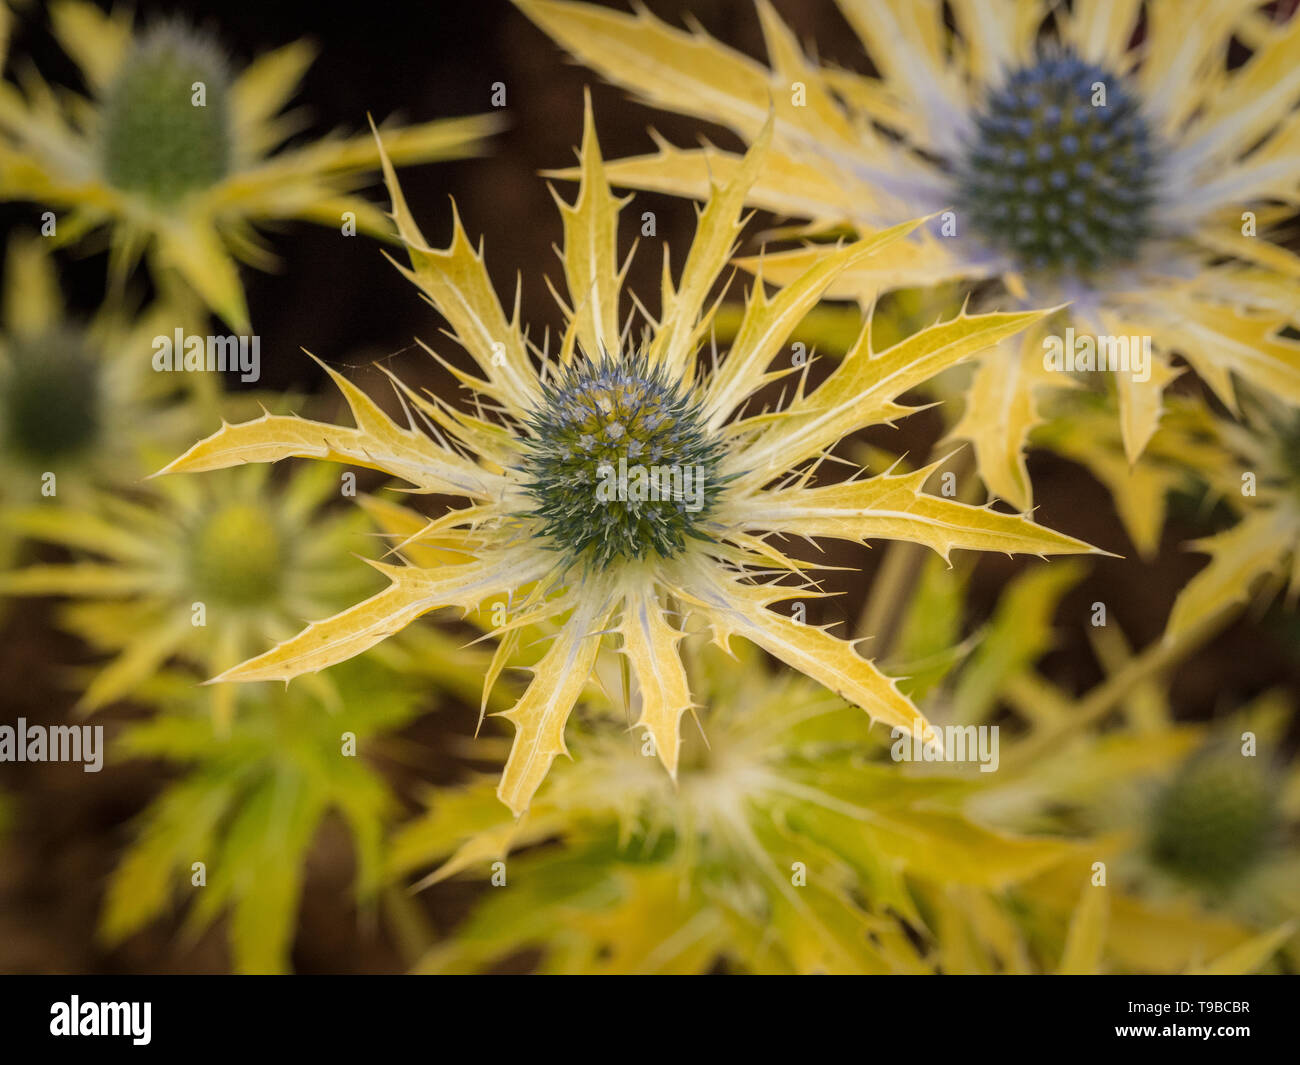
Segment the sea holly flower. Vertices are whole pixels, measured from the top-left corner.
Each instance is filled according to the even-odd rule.
[[[141,452],[149,447],[173,447],[193,432],[194,414],[182,405],[174,403],[175,381],[152,372],[146,356],[152,336],[172,328],[177,310],[157,303],[134,316],[120,306],[106,305],[86,322],[67,313],[47,241],[33,236],[14,236],[6,249],[3,285],[0,289],[0,500],[6,507],[46,499],[53,503],[73,501],[91,485],[136,483],[148,470]]]
[[[1011,305],[1071,304],[1060,324],[1108,344],[1135,339],[1145,366],[1109,347],[1125,455],[1135,462],[1157,425],[1172,354],[1181,355],[1226,405],[1235,409],[1234,375],[1294,405],[1300,403],[1300,345],[1294,337],[1300,259],[1269,239],[1266,231],[1300,201],[1300,18],[1277,22],[1257,2],[1054,4],[1039,0],[993,5],[974,0],[840,0],[840,7],[879,73],[866,77],[811,62],[766,0],[758,2],[770,69],[696,30],[681,32],[642,10],[631,16],[583,3],[516,0],[523,11],[579,60],[652,105],[723,124],[748,142],[757,136],[770,106],[776,109],[774,151],[748,196],[749,204],[808,222],[808,233],[844,229],[866,236],[902,218],[942,211],[935,223],[839,275],[827,293],[869,305],[890,289],[1000,279]],[[1027,332],[991,348],[979,361],[954,436],[971,440],[987,487],[1020,509],[1032,496],[1022,453],[1039,416],[1036,393],[1067,376],[1045,366],[1044,336]],[[610,163],[613,184],[703,198],[711,175],[732,173],[738,157],[709,147],[686,151],[663,142],[656,154]],[[764,277],[781,284],[833,252],[824,243],[762,258]],[[1251,50],[1249,60],[1229,70],[1227,51],[1234,41]]]
[[[0,595],[57,596],[71,599],[60,614],[62,626],[111,659],[86,682],[79,705],[88,712],[137,693],[154,672],[173,659],[185,661],[208,675],[237,663],[266,642],[286,637],[306,618],[337,608],[375,586],[348,556],[364,546],[369,524],[360,509],[324,510],[339,483],[325,471],[301,471],[283,489],[271,490],[264,467],[249,467],[201,483],[174,479],[156,483],[156,491],[144,497],[103,490],[88,493],[80,502],[61,505],[46,502],[4,510],[0,522],[10,532],[70,549],[72,561],[31,564],[0,575]],[[211,708],[219,726],[226,726],[235,713],[234,688],[211,688]],[[328,702],[328,684],[312,686]]]
[[[1276,791],[1278,783],[1237,752],[1210,749],[1188,760],[1166,785],[1153,804],[1146,842],[1149,859],[1171,875],[1219,892],[1254,871],[1277,832],[1280,820]]]
[[[756,285],[730,355],[703,370],[697,357],[711,320],[709,296],[740,232],[744,197],[761,169],[766,135],[701,213],[691,250],[676,282],[665,267],[660,311],[638,335],[618,320],[624,271],[615,244],[620,203],[608,188],[589,106],[581,153],[582,184],[575,204],[561,204],[568,323],[557,357],[529,344],[516,311],[507,317],[458,218],[449,247],[433,250],[420,233],[386,161],[394,218],[410,257],[408,276],[447,320],[483,375],[447,366],[476,397],[472,412],[399,386],[401,394],[432,432],[397,423],[336,373],[356,421],[355,429],[278,416],[221,428],[163,471],[197,471],[300,455],[377,467],[425,492],[462,497],[467,504],[431,520],[426,533],[464,561],[444,566],[380,565],[390,588],[217,678],[228,680],[287,680],[357,655],[430,610],[502,604],[494,629],[502,638],[490,681],[511,658],[519,628],[552,619],[558,627],[523,697],[504,715],[517,729],[498,795],[516,814],[523,812],[564,744],[564,725],[607,639],[616,639],[639,691],[640,723],[652,733],[659,758],[671,774],[678,767],[681,716],[695,702],[678,650],[688,618],[702,619],[720,645],[742,636],[890,724],[914,725],[919,711],[849,642],[769,608],[777,602],[820,594],[772,536],[916,540],[946,554],[954,548],[1044,553],[1089,551],[1088,545],[1015,516],[928,495],[922,487],[934,469],[813,485],[823,459],[846,434],[908,413],[895,399],[906,390],[1041,317],[1038,311],[979,316],[960,314],[883,351],[873,351],[869,328],[829,378],[813,389],[804,373],[781,407],[755,411],[747,402],[757,390],[800,369],[771,368],[792,329],[840,271],[890,246],[917,225],[909,222],[844,248],[793,281],[775,298]]]
[[[313,48],[302,40],[262,56],[239,72],[213,39],[174,20],[137,28],[129,11],[106,14],[83,0],[61,0],[50,7],[53,32],[84,76],[90,98],[58,95],[33,71],[24,80],[24,92],[0,83],[0,195],[71,211],[58,220],[58,238],[64,242],[108,226],[111,279],[118,284],[147,249],[156,275],[179,274],[217,314],[242,332],[248,330],[248,312],[235,258],[265,269],[275,260],[253,226],[257,223],[296,219],[341,226],[354,219],[357,231],[388,232],[382,213],[355,193],[378,163],[370,137],[330,137],[286,147],[285,141],[299,130],[300,117],[281,113],[313,58]],[[492,117],[480,116],[392,128],[386,132],[391,157],[404,164],[471,154],[496,125]]]
[[[1210,726],[1175,722],[1164,690],[1150,672],[1120,703],[1120,726],[1101,733],[1078,730],[1010,773],[1000,797],[996,788],[979,798],[1001,812],[996,822],[1010,828],[1083,832],[1095,841],[1090,861],[1105,861],[1112,895],[1108,912],[1096,916],[1095,938],[1106,941],[1115,966],[1130,970],[1250,972],[1265,967],[1281,947],[1294,965],[1300,945],[1294,931],[1299,910],[1296,793],[1300,767],[1284,756],[1286,734],[1295,717],[1293,700],[1282,690],[1267,691]],[[1086,862],[1073,869],[1068,861],[1050,869],[1025,888],[1026,908],[1061,914],[1071,908],[1091,876]],[[1113,679],[1134,660],[1113,647],[1106,655]],[[1044,688],[1047,703],[1060,695]]]
[[[193,404],[178,402],[177,380],[153,373],[146,358],[136,357],[148,348],[150,338],[188,318],[187,309],[162,300],[138,310],[110,300],[87,319],[67,312],[48,241],[25,233],[12,236],[5,250],[3,280],[0,284],[0,570],[8,570],[24,553],[24,538],[6,518],[15,510],[34,505],[53,507],[88,505],[98,489],[134,487],[150,469],[146,456],[151,448],[170,452],[194,436],[203,402],[211,397],[198,390]]]

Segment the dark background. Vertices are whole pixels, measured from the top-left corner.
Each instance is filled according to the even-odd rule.
[[[469,234],[485,236],[489,270],[507,298],[522,273],[524,316],[535,338],[561,320],[542,279],[562,277],[552,246],[561,240],[561,221],[538,170],[571,164],[581,134],[583,85],[591,85],[603,152],[609,158],[652,150],[651,124],[680,145],[705,135],[722,147],[739,147],[728,132],[641,107],[570,63],[553,43],[503,0],[448,3],[142,3],[140,16],[183,13],[216,32],[237,63],[306,34],[322,47],[297,100],[315,120],[310,133],[365,129],[366,113],[418,121],[489,111],[492,82],[506,83],[508,127],[481,158],[403,170],[405,196],[429,240],[442,245],[451,231],[447,196],[454,195]],[[0,765],[0,788],[18,803],[13,824],[0,841],[0,972],[226,971],[228,964],[220,924],[191,947],[174,941],[179,920],[161,922],[111,953],[99,948],[93,934],[105,879],[129,837],[130,823],[168,777],[162,766],[135,763],[93,775],[64,765]],[[335,230],[297,224],[271,237],[284,266],[273,276],[243,271],[255,330],[262,337],[263,387],[329,394],[321,373],[300,349],[348,367],[362,386],[380,379],[368,365],[382,359],[406,377],[428,374],[428,358],[412,345],[415,335],[448,351],[437,331],[443,324],[366,238],[341,239]],[[1047,659],[1047,672],[1068,688],[1081,691],[1098,678],[1084,630],[1091,602],[1101,600],[1137,647],[1158,636],[1175,593],[1202,562],[1177,545],[1206,531],[1189,505],[1173,512],[1159,561],[1101,560],[1061,608],[1061,646]],[[1300,691],[1297,624],[1277,612],[1239,623],[1177,670],[1172,693],[1180,716],[1205,719],[1279,683]],[[403,962],[383,931],[364,927],[350,901],[351,857],[344,829],[334,824],[321,833],[309,864],[294,966],[299,972],[397,971]],[[68,664],[87,661],[86,651],[52,628],[48,603],[19,602],[5,614],[0,659],[5,719],[66,720],[72,699],[54,674]],[[1050,456],[1034,455],[1031,465],[1040,522],[1132,557],[1105,492],[1081,470]],[[830,0],[775,0],[779,12],[822,57],[865,70],[866,60]],[[761,58],[759,23],[749,0],[669,0],[648,5],[679,25],[687,11],[715,36]],[[641,211],[655,210],[659,233],[680,265],[693,231],[693,204],[640,193],[624,215],[624,248],[630,246]],[[21,13],[10,56],[31,56],[49,80],[78,87],[75,69],[51,41],[38,3]],[[458,765],[445,751],[448,732],[472,733],[474,711],[465,708],[427,717],[407,733],[431,752],[425,781],[455,780]],[[855,617],[882,551],[845,548],[832,557],[860,568],[860,574],[832,574],[827,584],[849,594],[822,604],[824,620]],[[90,314],[103,296],[105,256],[62,257],[64,287],[75,310]],[[1006,578],[1024,563],[991,556],[980,560],[969,607],[972,622],[988,614]],[[450,883],[418,896],[434,927],[447,932],[472,898],[473,887]],[[940,428],[937,416],[917,416],[902,432],[875,434],[876,442],[921,454]],[[654,240],[643,241],[628,284],[655,306],[661,251]],[[37,207],[0,205],[0,230],[35,223]],[[418,780],[398,779],[404,795],[414,796]],[[96,718],[109,726],[129,708]]]

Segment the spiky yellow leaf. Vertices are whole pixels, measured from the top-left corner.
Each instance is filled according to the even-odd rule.
[[[956,274],[970,280],[993,276],[995,272],[991,267],[955,264],[945,240],[925,230],[918,230],[910,240],[878,254],[841,273],[827,289],[828,298],[854,300],[868,307],[884,293],[901,288],[928,287],[952,280]],[[826,244],[813,244],[808,247],[736,259],[736,265],[753,272],[761,266],[765,277],[772,283],[784,285],[796,278],[831,250]],[[866,236],[870,229],[859,225],[856,229],[860,236]],[[617,172],[618,163],[611,163],[611,172]]]
[[[526,811],[556,756],[567,752],[564,737],[564,728],[571,711],[586,685],[600,647],[600,632],[604,627],[607,610],[600,598],[586,602],[574,612],[542,659],[532,669],[533,677],[523,697],[509,710],[499,714],[515,726],[516,733],[498,789],[498,796],[518,817]]]
[[[105,515],[88,508],[58,507],[38,506],[7,509],[0,517],[0,530],[106,556],[123,563],[148,562],[154,555],[150,547]]]
[[[252,462],[273,462],[292,457],[309,457],[377,469],[401,478],[424,490],[450,492],[483,499],[499,493],[499,478],[439,444],[417,429],[400,427],[367,396],[338,373],[326,368],[344,394],[357,424],[354,429],[295,417],[267,414],[255,420],[235,425],[224,424],[221,429],[198,443],[161,470],[160,474],[209,471]]]
[[[1246,927],[1225,917],[1208,913],[1186,900],[1160,903],[1139,898],[1107,888],[1110,892],[1106,932],[1106,953],[1116,966],[1142,972],[1178,972],[1233,949],[1252,938]],[[1089,856],[1077,863],[1067,862],[1048,869],[1026,891],[1034,897],[1050,901],[1063,916],[1073,913],[1079,898],[1080,885],[1090,878],[1089,864],[1094,858]]]
[[[1265,508],[1248,514],[1230,529],[1194,544],[1195,549],[1210,554],[1210,562],[1183,589],[1175,601],[1165,633],[1166,642],[1179,639],[1218,619],[1248,600],[1258,581],[1267,574],[1279,571],[1286,558],[1294,552],[1300,531],[1293,516],[1283,508]]]
[[[315,672],[355,656],[434,609],[453,606],[468,611],[488,596],[536,580],[546,568],[545,560],[512,555],[506,559],[496,556],[432,570],[409,566],[391,566],[374,562],[369,563],[389,578],[390,586],[368,599],[328,619],[308,625],[302,632],[267,652],[221,674],[215,681],[239,681],[288,680],[305,673]]]
[[[240,134],[256,137],[260,125],[274,118],[295,94],[302,79],[316,57],[318,50],[310,41],[298,40],[257,57],[239,74],[231,90],[233,116]]]
[[[134,570],[119,566],[90,563],[29,565],[18,570],[0,574],[0,595],[25,596],[51,596],[106,597],[125,596],[148,590],[156,586],[157,576],[146,571]]]
[[[961,418],[949,433],[949,439],[970,441],[974,451],[978,472],[990,492],[1008,502],[1018,510],[1027,511],[1032,505],[1032,488],[1029,480],[1025,451],[1030,433],[1041,419],[1035,403],[1034,388],[1042,383],[1041,362],[1034,358],[1030,333],[1021,338],[1011,338],[998,344],[980,360],[965,398],[965,407]]]
[[[999,888],[1035,875],[1057,865],[1074,852],[1076,844],[1056,838],[1038,838],[991,831],[959,813],[927,808],[920,804],[906,809],[894,810],[879,816],[868,813],[863,820],[867,832],[878,841],[880,849],[905,865],[911,873],[937,883],[954,883]]]
[[[511,319],[507,319],[488,275],[481,250],[476,250],[471,244],[453,204],[453,235],[447,249],[435,250],[428,245],[404,200],[392,163],[381,141],[380,160],[392,200],[392,215],[411,262],[410,269],[398,265],[399,270],[423,291],[435,308],[451,323],[458,342],[472,355],[486,378],[472,377],[474,387],[498,401],[507,410],[522,414],[532,406],[538,395],[538,379],[530,361],[518,319],[518,304]]]
[[[131,15],[128,10],[118,9],[111,14],[103,12],[95,5],[77,0],[59,0],[49,6],[51,26],[62,48],[77,62],[90,86],[100,92],[106,90],[118,72],[131,40]]]
[[[752,138],[763,125],[772,106],[773,84],[768,71],[758,63],[700,33],[691,33],[673,28],[644,10],[631,16],[586,4],[516,0],[516,5],[543,30],[584,63],[617,84],[626,86],[651,103],[725,124]]]
[[[247,303],[236,265],[229,255],[216,228],[205,219],[196,217],[169,218],[158,231],[156,255],[162,267],[173,269],[185,279],[212,310],[238,333],[251,333]]]
[[[611,185],[706,200],[714,183],[725,184],[734,179],[743,157],[708,146],[700,149],[680,149],[657,137],[657,153],[605,162],[604,172]],[[811,219],[814,228],[819,221],[838,221],[858,207],[853,192],[822,167],[799,161],[792,153],[772,147],[761,173],[749,190],[749,204],[784,216]],[[552,176],[575,181],[582,173],[574,167],[550,172]]]
[[[1220,399],[1230,406],[1235,404],[1230,387],[1223,384],[1230,372],[1238,374],[1268,394],[1274,395],[1294,405],[1300,403],[1300,341],[1281,335],[1289,323],[1287,316],[1274,314],[1250,314],[1227,305],[1212,303],[1191,293],[1169,293],[1163,300],[1169,318],[1161,321],[1161,341],[1163,345],[1184,355],[1197,373],[1213,386]]]
[[[86,686],[78,701],[78,708],[85,713],[93,712],[127,696],[147,679],[155,675],[163,664],[176,653],[193,630],[188,614],[175,612],[156,627],[132,641],[106,666],[97,672]]]
[[[1108,888],[1088,882],[1082,890],[1079,902],[1072,914],[1058,971],[1063,975],[1095,975],[1100,973],[1105,942],[1109,905]]]
[[[5,256],[6,283],[3,288],[1,310],[5,331],[19,336],[36,334],[60,324],[63,316],[63,303],[55,267],[42,237],[10,237]]]
[[[1141,382],[1128,372],[1117,372],[1114,377],[1118,395],[1121,435],[1125,454],[1131,464],[1136,463],[1146,448],[1159,423],[1163,407],[1162,398],[1164,387],[1178,376],[1178,372],[1171,369],[1153,354],[1150,367],[1150,379]],[[1126,335],[1117,333],[1111,335]]]
[[[939,740],[920,710],[900,692],[895,681],[882,673],[872,662],[859,655],[853,644],[813,625],[802,624],[767,608],[774,602],[795,598],[801,593],[793,589],[746,585],[735,581],[721,581],[711,572],[699,571],[688,588],[677,589],[683,598],[694,601],[709,618],[716,642],[725,648],[734,634],[743,637],[868,712],[871,717],[890,726],[917,732],[926,743]]]
[[[1080,54],[1092,62],[1107,62],[1111,56],[1123,53],[1132,34],[1141,5],[1139,0],[1081,0],[1066,22],[1064,32],[1077,44]]]
[[[733,469],[745,471],[745,477],[762,481],[813,456],[863,426],[889,421],[909,411],[893,400],[939,373],[1043,318],[1052,311],[1032,311],[969,316],[965,313],[920,331],[879,354],[871,350],[870,329],[865,327],[859,339],[825,382],[812,392],[796,399],[772,425],[732,456]],[[744,431],[743,420],[736,429]]]
[[[1267,964],[1278,950],[1296,932],[1296,921],[1289,921],[1268,932],[1255,937],[1220,955],[1209,963],[1189,970],[1189,975],[1254,975]]]
[[[651,732],[659,758],[672,776],[676,778],[680,741],[680,718],[693,704],[689,681],[678,650],[683,634],[668,621],[663,607],[653,593],[641,592],[627,598],[618,630],[623,636],[623,649],[637,683],[641,700],[641,711],[636,725]]]
[[[822,257],[805,272],[770,298],[765,293],[761,272],[757,277],[729,356],[708,383],[704,406],[713,426],[718,426],[750,395],[769,380],[763,373],[804,316],[814,308],[831,283],[843,272],[913,232],[923,220],[914,220],[895,226]]]
[[[745,505],[740,518],[748,528],[859,541],[877,538],[904,540],[925,544],[947,558],[952,548],[1042,555],[1049,554],[1099,553],[1097,549],[1081,541],[1040,526],[1023,516],[1007,514],[924,493],[923,485],[941,466],[940,462],[919,470],[812,488],[776,489]]]
[[[620,209],[628,200],[621,201],[612,195],[605,175],[594,123],[590,97],[587,92],[584,107],[584,129],[581,153],[581,184],[576,202],[571,206],[556,198],[565,225],[564,264],[568,290],[573,301],[573,325],[582,348],[589,358],[600,358],[603,353],[615,353],[619,343],[619,298],[623,277],[619,268],[617,248],[617,220]]]
[[[676,292],[666,293],[659,327],[648,349],[651,363],[663,366],[674,379],[689,380],[691,364],[703,328],[702,313],[707,297],[732,254],[743,223],[742,214],[749,189],[761,171],[766,152],[771,140],[771,125],[768,121],[762,128],[733,177],[726,185],[717,187],[699,217],[695,233]]]
[[[1198,163],[1212,159],[1233,160],[1274,128],[1280,116],[1290,110],[1300,89],[1300,65],[1295,62],[1300,45],[1300,22],[1292,18],[1278,21],[1280,31],[1267,37],[1255,53],[1222,90],[1206,98],[1206,110],[1192,132],[1189,142],[1181,150]]]
[[[942,6],[937,0],[838,0],[841,9],[854,31],[864,43],[887,83],[897,87],[929,121],[908,129],[907,134],[918,137],[934,136],[937,128],[943,128],[945,116],[958,112],[966,98],[966,90],[946,58],[947,42]]]

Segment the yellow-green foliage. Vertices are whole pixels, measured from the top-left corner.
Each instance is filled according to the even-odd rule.
[[[393,842],[392,867],[399,874],[443,859],[432,881],[464,871],[490,877],[500,868],[511,890],[492,891],[450,944],[434,950],[422,965],[447,970],[479,967],[521,949],[545,948],[545,968],[567,971],[654,972],[707,971],[719,961],[752,972],[910,972],[930,969],[934,962],[908,938],[902,921],[924,928],[912,890],[916,882],[1001,890],[1063,859],[1069,844],[993,831],[963,815],[962,804],[980,778],[912,774],[882,759],[881,734],[843,701],[795,675],[771,676],[751,651],[734,661],[713,649],[690,656],[705,706],[686,729],[676,783],[656,771],[649,733],[611,737],[606,728],[585,724],[570,742],[575,762],[558,767],[525,816],[517,821],[494,811],[489,781],[434,795],[428,815],[404,827]],[[492,865],[514,849],[546,841],[545,845]]]
[[[1009,708],[1022,720],[1004,724],[999,770],[987,775],[968,765],[893,764],[888,758],[890,739],[851,713],[843,703],[797,677],[773,678],[750,653],[733,662],[710,648],[690,658],[708,697],[687,737],[675,787],[651,770],[652,743],[640,732],[614,739],[587,718],[571,746],[575,762],[558,767],[524,818],[514,821],[494,813],[489,778],[431,795],[428,812],[395,834],[391,870],[400,877],[435,866],[422,884],[472,874],[493,884],[469,919],[419,963],[425,971],[485,970],[521,952],[540,951],[543,972],[707,972],[718,966],[753,972],[1179,972],[1210,964],[1230,972],[1264,967],[1290,933],[1286,904],[1252,915],[1224,912],[1150,889],[1149,880],[1120,874],[1149,847],[1149,837],[1118,838],[1106,818],[1069,819],[1061,814],[1141,779],[1169,773],[1197,745],[1197,730],[1146,722],[1144,734],[1121,732],[1101,741],[1075,732],[1074,712],[1120,705],[1124,689],[1103,687],[1075,705],[1037,673],[1061,595],[1083,575],[1075,566],[1032,569],[1007,588],[992,620],[965,639],[941,606],[959,607],[961,583],[937,565],[927,565],[903,620],[897,660],[929,663],[923,707],[932,724],[985,724]],[[1094,886],[1094,860],[1115,861],[1116,881]],[[1120,708],[1132,713],[1155,688],[1149,666],[1144,689]],[[1043,735],[1053,735],[1059,756],[1043,762],[1037,753]],[[1275,869],[1293,868],[1295,851],[1273,850]]]
[[[356,868],[356,904],[373,908],[384,862],[383,836],[399,807],[382,773],[371,764],[368,754],[384,737],[430,709],[428,695],[415,680],[368,661],[344,666],[336,675],[337,706],[324,703],[306,686],[261,685],[241,706],[238,717],[227,729],[218,728],[184,678],[158,677],[148,694],[160,704],[156,718],[126,727],[114,743],[113,758],[158,758],[184,770],[137,819],[134,836],[108,884],[100,931],[107,943],[114,944],[176,908],[186,909],[184,936],[195,937],[227,910],[231,962],[239,972],[280,972],[288,969],[303,881],[303,865],[325,817],[339,816],[349,832]]]

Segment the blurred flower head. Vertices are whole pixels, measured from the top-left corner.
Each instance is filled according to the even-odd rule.
[[[149,448],[169,447],[193,432],[197,411],[177,402],[174,382],[151,372],[148,355],[151,337],[162,328],[170,329],[181,309],[157,303],[135,314],[122,305],[106,304],[88,322],[66,312],[48,240],[30,235],[12,236],[6,252],[3,288],[0,292],[0,500],[6,507],[45,499],[52,503],[76,501],[93,485],[131,485],[149,471],[142,454]]]
[[[678,31],[644,11],[628,15],[581,3],[517,0],[520,9],[580,60],[653,105],[717,122],[751,142],[774,108],[773,152],[747,199],[752,205],[809,222],[808,235],[846,229],[867,235],[901,219],[938,211],[935,221],[882,255],[839,274],[828,294],[870,304],[893,288],[1000,279],[1015,302],[1032,307],[1071,301],[1068,322],[1100,343],[1120,339],[1152,344],[1149,366],[1100,365],[1116,394],[1124,452],[1134,461],[1158,425],[1163,387],[1176,375],[1168,356],[1180,353],[1229,408],[1235,406],[1234,374],[1294,405],[1300,403],[1300,344],[1285,329],[1294,324],[1300,259],[1269,239],[1268,231],[1300,203],[1300,111],[1300,18],[1277,21],[1269,4],[1205,2],[1138,4],[901,0],[841,0],[840,7],[877,71],[863,76],[809,60],[767,0],[758,3],[770,69],[695,29]],[[1029,332],[998,345],[980,360],[955,437],[971,439],[988,488],[1023,510],[1032,499],[1022,448],[1039,418],[1034,393],[1069,376],[1044,372],[1043,334]],[[711,175],[728,175],[738,159],[710,147],[686,151],[661,142],[659,153],[610,163],[614,184],[703,198]],[[782,283],[830,254],[826,244],[761,257],[764,277]],[[1228,64],[1233,41],[1251,52],[1246,62]]]
[[[378,164],[372,138],[334,136],[286,146],[304,124],[300,114],[283,112],[313,58],[314,48],[302,40],[267,54],[240,71],[211,36],[175,18],[136,28],[131,12],[119,9],[109,14],[82,0],[60,0],[49,7],[54,34],[81,70],[90,97],[58,93],[30,68],[22,73],[23,91],[0,83],[0,168],[4,198],[28,200],[71,212],[58,220],[58,239],[64,243],[106,226],[110,251],[110,281],[117,286],[146,251],[157,275],[179,275],[217,314],[240,331],[248,330],[248,312],[235,258],[266,270],[276,260],[253,226],[295,218],[382,235],[390,231],[380,210],[354,194]],[[482,116],[387,129],[390,155],[401,164],[471,155],[496,125],[492,117]]]
[[[207,482],[173,479],[153,482],[149,493],[132,497],[106,491],[91,492],[80,505],[38,505],[10,510],[4,518],[12,530],[72,550],[73,560],[29,565],[0,576],[0,593],[11,595],[54,595],[72,599],[59,613],[63,626],[112,659],[87,682],[79,702],[83,710],[93,710],[132,694],[169,660],[181,658],[209,677],[239,661],[266,642],[285,638],[306,618],[322,616],[372,587],[369,572],[355,566],[349,554],[364,546],[368,523],[358,508],[333,512],[324,508],[340,483],[324,469],[299,471],[281,490],[268,485],[266,466],[229,471]],[[211,706],[219,724],[228,725],[235,710],[234,688],[210,688]],[[308,685],[328,702],[330,683],[319,679]]]

